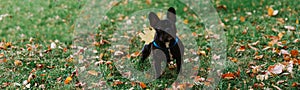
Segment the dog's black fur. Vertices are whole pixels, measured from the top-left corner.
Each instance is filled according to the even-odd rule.
[[[176,36],[176,28],[175,24],[176,20],[176,13],[174,8],[172,7],[171,6],[168,10],[167,15],[167,19],[165,20],[160,20],[156,14],[152,12],[149,13],[149,19],[151,27],[153,27],[156,31],[154,39],[151,43],[144,46],[141,54],[141,58],[142,62],[150,55],[151,51],[154,53],[153,51],[156,49],[160,49],[166,55],[167,63],[170,63],[171,61],[171,57],[174,59],[172,60],[176,59],[177,71],[177,73],[179,73],[181,68],[182,60],[181,55],[183,55],[183,46],[181,42]],[[161,73],[161,66],[162,60],[154,60],[153,62],[155,67],[156,77],[159,77]],[[158,58],[161,58],[160,54]],[[157,54],[152,54],[154,55],[158,54],[156,53]],[[182,45],[182,48],[179,47],[181,47]],[[177,38],[177,42],[176,40]]]

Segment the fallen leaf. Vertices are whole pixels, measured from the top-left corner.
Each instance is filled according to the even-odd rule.
[[[280,24],[284,24],[285,22],[284,18],[277,18],[277,20]]]
[[[140,33],[138,34],[142,40],[143,41],[145,41],[145,44],[150,44],[153,40],[154,39],[155,31],[153,28],[144,28],[144,33]]]
[[[291,86],[293,87],[297,87],[298,85],[298,83],[297,82],[293,82]]]
[[[188,24],[189,22],[186,18],[183,22],[184,24]]]
[[[36,64],[36,68],[39,69],[43,68],[45,66],[42,64]]]
[[[245,22],[245,19],[247,19],[243,16],[241,16],[240,19],[241,22]]]
[[[146,4],[150,5],[152,2],[152,0],[146,0]]]
[[[279,74],[283,72],[283,69],[286,67],[282,64],[278,63],[279,64],[272,65],[268,67],[268,71],[273,74]]]
[[[229,57],[230,60],[235,63],[239,61],[238,60],[237,58]]]
[[[138,51],[135,52],[130,55],[132,57],[136,57],[140,55],[140,52]]]
[[[119,80],[115,80],[113,83],[113,86],[119,85],[124,83],[123,82]]]
[[[269,7],[268,10],[268,16],[273,16],[274,11],[272,7]]]
[[[108,65],[112,64],[112,61],[107,61],[106,64]]]
[[[241,52],[245,51],[245,46],[239,46],[241,47],[237,49],[237,52]]]
[[[141,82],[139,82],[140,87],[144,89],[147,87],[145,83]]]
[[[272,16],[274,16],[278,15],[279,11],[280,10],[274,10]]]
[[[235,77],[234,73],[232,73],[228,72],[228,73],[222,75],[222,78],[225,79],[234,79]]]
[[[88,74],[95,76],[98,76],[98,72],[97,72],[94,70],[90,70],[89,69]]]
[[[291,50],[290,53],[292,57],[297,57],[299,54],[298,50]]]
[[[14,63],[15,66],[21,66],[22,65],[22,61],[18,60],[15,60]]]
[[[258,55],[254,57],[255,60],[259,60],[263,58],[264,55]]]
[[[64,84],[69,84],[72,79],[73,78],[69,76],[65,79]]]
[[[0,60],[0,63],[4,63],[8,61],[7,60],[6,58],[2,58],[4,59]]]
[[[204,51],[197,51],[197,55],[201,55],[206,56],[206,52]]]
[[[294,31],[295,29],[296,31],[296,28],[292,26],[284,26],[285,29]]]
[[[52,49],[56,48],[56,45],[53,41],[50,46],[51,50]]]

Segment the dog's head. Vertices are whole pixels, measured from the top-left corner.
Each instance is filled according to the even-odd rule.
[[[176,28],[175,24],[176,20],[176,13],[174,8],[172,7],[171,6],[168,10],[167,15],[167,19],[163,20],[160,20],[156,14],[152,12],[150,12],[149,17],[150,24],[156,31],[155,37],[154,39],[159,41],[162,42],[167,42],[175,38],[176,38]]]

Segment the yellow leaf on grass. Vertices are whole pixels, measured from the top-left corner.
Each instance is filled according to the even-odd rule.
[[[189,22],[186,18],[183,22],[184,24],[188,24]]]
[[[296,20],[296,24],[299,24],[299,20],[297,18]]]
[[[139,37],[143,40],[141,41],[145,41],[145,44],[148,44],[152,42],[154,38],[155,32],[155,30],[151,28],[144,28],[144,33],[139,33]]]
[[[69,78],[68,76],[64,82],[64,84],[69,84],[72,79],[73,78],[69,76]]]
[[[268,16],[273,16],[273,13],[274,11],[272,7],[269,7],[268,10]]]

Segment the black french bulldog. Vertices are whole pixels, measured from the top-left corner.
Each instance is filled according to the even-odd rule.
[[[166,57],[167,61],[167,65],[171,62],[171,58],[176,60],[177,69],[177,73],[179,73],[181,68],[182,60],[181,56],[182,57],[184,48],[183,45],[179,39],[176,35],[176,28],[175,24],[176,20],[176,13],[174,8],[172,7],[171,6],[168,10],[167,15],[167,19],[165,20],[160,20],[156,14],[152,12],[150,12],[148,19],[149,19],[151,27],[153,27],[154,28],[156,32],[154,38],[154,39],[151,43],[144,46],[142,50],[141,57],[142,63],[150,54],[152,50],[153,54],[153,59],[157,59],[155,60],[153,60],[154,65],[156,74],[155,76],[158,77],[160,77],[161,71],[161,64],[163,60],[162,59],[161,61],[162,57]],[[161,52],[160,54],[155,52],[156,49],[158,49],[162,51],[165,55],[164,56]]]

